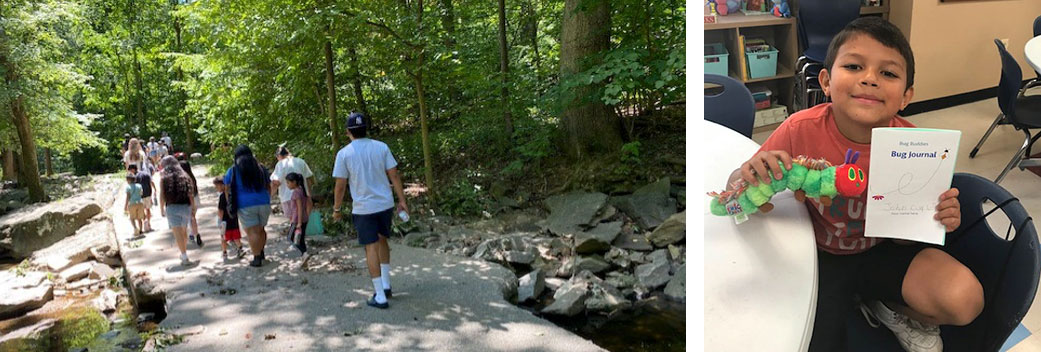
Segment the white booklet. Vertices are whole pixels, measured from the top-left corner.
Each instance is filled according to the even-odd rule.
[[[865,230],[865,237],[881,237],[908,240],[943,245],[946,232],[944,226],[934,218],[940,195],[950,189],[961,133],[956,130],[949,130],[914,128],[873,128],[872,133]]]

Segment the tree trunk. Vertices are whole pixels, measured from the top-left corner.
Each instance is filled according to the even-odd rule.
[[[181,113],[183,116],[186,140],[185,147],[185,154],[190,157],[190,156],[194,151],[194,143],[190,115],[183,110],[186,96],[185,92],[182,89],[179,93],[181,100]],[[181,25],[179,20],[175,17],[174,22],[176,44],[176,52],[181,52]],[[176,69],[176,77],[178,81],[184,81],[183,76],[183,72],[179,66]],[[176,2],[174,7],[176,11]]]
[[[17,155],[11,150],[4,150],[2,154],[3,162],[3,181],[17,181],[19,172],[18,167]]]
[[[428,122],[428,116],[425,98],[423,80],[424,48],[420,47],[415,50],[418,51],[417,68],[416,73],[413,77],[415,82],[419,106],[421,123],[421,135],[424,155],[425,177],[428,189],[428,196],[432,204],[436,204],[436,198],[437,190],[434,184],[432,153],[430,145]],[[418,3],[417,27],[422,31],[423,4],[423,0],[419,0]]]
[[[143,133],[146,129],[147,125],[145,120],[143,99],[144,99],[142,72],[142,69],[136,47],[134,50],[134,70],[136,90],[135,97],[135,101],[136,117],[139,129],[135,133]]]
[[[329,125],[332,136],[332,142],[333,150],[339,149],[341,145],[340,140],[340,133],[342,133],[337,126],[336,115],[336,105],[335,80],[333,62],[333,54],[331,45],[331,41],[327,39],[324,45],[325,58],[326,78],[328,105],[328,110]]]
[[[573,158],[581,158],[593,154],[618,151],[622,143],[622,133],[620,120],[595,94],[600,91],[599,86],[585,85],[573,90],[573,96],[566,99],[562,118],[567,138],[565,148]],[[592,65],[587,58],[609,49],[610,43],[610,8],[607,0],[566,0],[561,31],[561,45],[560,62],[562,79],[587,69]]]
[[[539,20],[537,8],[533,1],[524,2],[524,12],[528,14],[525,20],[524,31],[525,36],[529,39],[533,52],[533,59],[535,67],[536,82],[542,82],[540,58],[538,42],[538,28]]]
[[[509,68],[508,51],[506,35],[506,23],[505,0],[498,0],[498,18],[500,61],[500,71],[502,78],[501,96],[503,111],[503,116],[506,125],[507,135],[512,139],[513,131],[513,125],[510,108],[509,90],[508,86],[510,82],[509,75]]]
[[[422,73],[422,68],[423,54],[420,52],[420,69],[414,77],[416,91],[419,105],[421,124],[421,135],[425,169],[424,174],[428,189],[428,195],[432,201],[436,198],[436,189],[434,186],[432,167],[432,158],[426,109],[426,105]]]
[[[36,202],[46,201],[46,197],[40,180],[35,143],[33,139],[31,125],[24,106],[24,96],[16,90],[13,93],[14,97],[10,100],[11,118],[16,130],[20,145],[21,154],[18,180],[20,185],[28,188],[31,201]],[[0,64],[5,70],[6,87],[14,87],[19,79],[14,65],[8,61],[6,55],[0,53]]]
[[[50,178],[53,174],[52,161],[52,153],[50,148],[46,148],[44,149],[45,153],[45,162],[46,176]]]
[[[361,112],[367,117],[372,118],[369,114],[366,102],[363,95],[363,88],[362,86],[360,68],[357,59],[357,53],[356,49],[353,45],[349,48],[349,52],[351,60],[351,65],[353,69],[352,82],[355,98]]]
[[[445,0],[438,2],[441,6],[441,22],[445,33],[443,43],[451,56],[450,65],[458,67],[459,60],[456,48],[456,18],[454,12],[454,5],[452,0]],[[461,103],[463,98],[462,93],[457,84],[450,84],[446,87],[448,96],[453,102]],[[449,120],[453,120],[460,115],[461,110],[458,107],[451,109]],[[455,69],[454,68],[447,73],[448,80],[452,81],[456,79]]]

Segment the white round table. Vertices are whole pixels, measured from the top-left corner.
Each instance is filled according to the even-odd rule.
[[[1037,72],[1041,72],[1041,50],[1041,36],[1029,39],[1024,48],[1025,57],[1029,65]]]
[[[747,221],[737,226],[731,217],[711,215],[708,208],[709,197],[700,197],[706,204],[704,215],[705,257],[705,351],[807,351],[811,335],[815,311],[817,288],[817,266],[816,247],[811,223],[805,206],[794,199],[793,192],[787,191],[776,194],[770,201],[776,206],[769,214],[752,214]],[[758,150],[759,145],[735,131],[712,122],[702,120],[704,164],[704,191],[721,191],[731,173]]]

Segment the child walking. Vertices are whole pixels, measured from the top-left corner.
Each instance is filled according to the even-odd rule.
[[[307,250],[305,238],[305,233],[308,223],[310,213],[313,207],[312,201],[307,193],[302,174],[291,172],[286,177],[287,185],[292,192],[292,196],[287,211],[287,215],[290,219],[290,224],[289,239],[292,246],[290,249],[294,248],[299,251],[301,256],[307,255]]]
[[[144,205],[142,202],[142,187],[138,184],[136,175],[132,173],[128,173],[126,177],[127,184],[125,206],[124,212],[129,215],[132,225],[134,228],[134,235],[137,236],[141,234],[143,226],[144,212]]]
[[[234,248],[235,250],[234,257],[241,258],[244,254],[241,241],[241,234],[239,229],[238,220],[235,214],[228,212],[228,202],[226,189],[222,177],[216,177],[213,181],[214,186],[219,193],[218,210],[218,220],[220,230],[222,234],[221,248],[222,250],[222,258],[225,260],[229,259],[227,250],[229,242],[235,244]]]
[[[136,183],[141,186],[142,190],[141,194],[143,209],[144,209],[143,232],[149,232],[153,231],[150,223],[151,213],[151,209],[154,203],[153,202],[152,192],[155,187],[151,177],[152,173],[153,173],[150,162],[146,160],[145,164],[141,170],[138,170],[136,165],[130,165],[128,169],[131,173],[136,175]]]

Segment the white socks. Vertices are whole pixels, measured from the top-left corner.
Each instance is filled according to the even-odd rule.
[[[390,280],[390,264],[380,264],[381,274],[382,287],[384,290],[391,289]]]
[[[376,302],[381,304],[388,302],[384,292],[382,288],[382,278],[372,278],[372,282],[374,287],[375,297]]]

